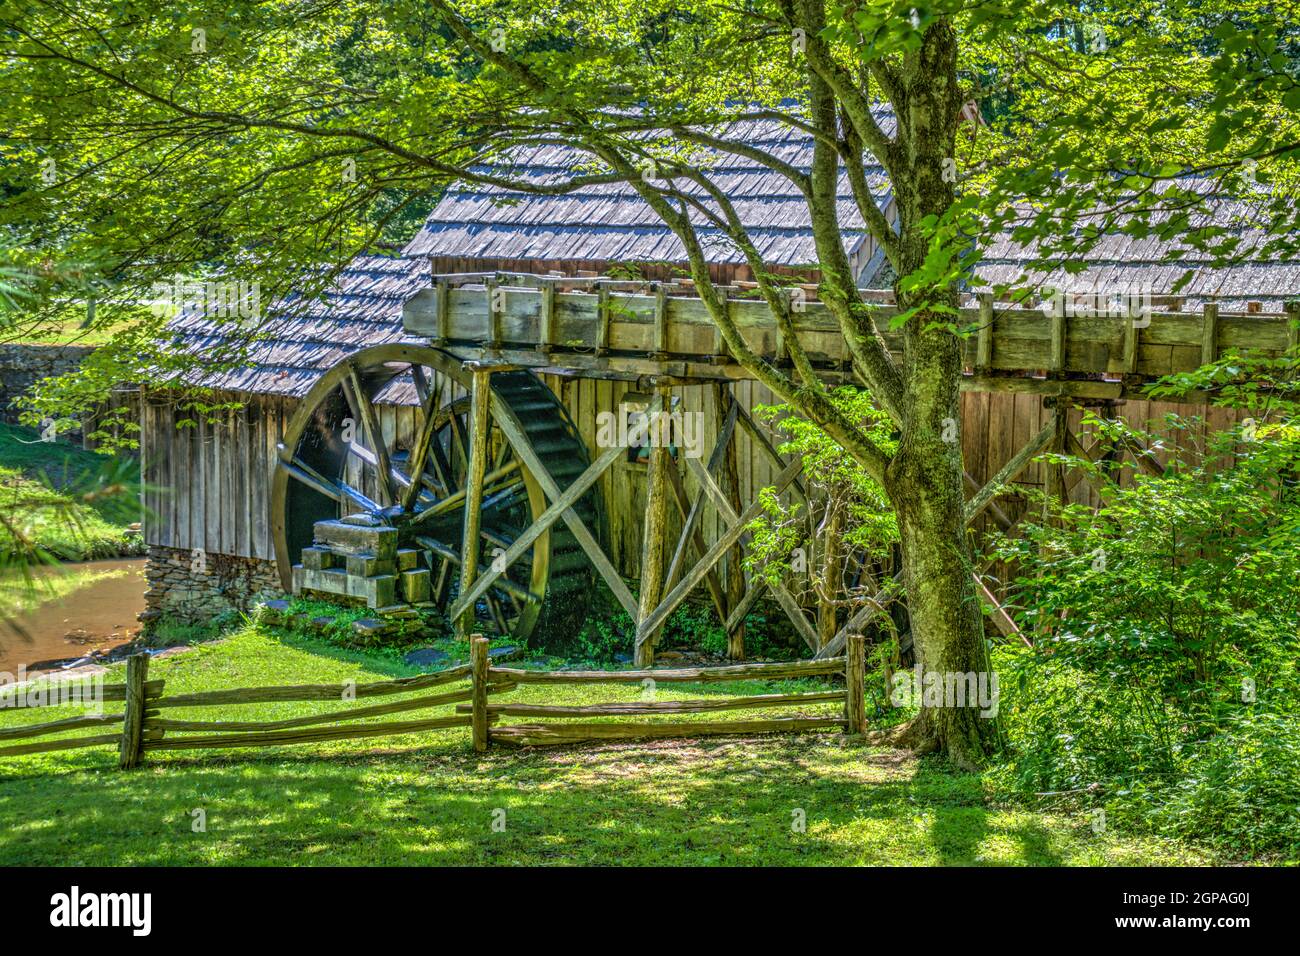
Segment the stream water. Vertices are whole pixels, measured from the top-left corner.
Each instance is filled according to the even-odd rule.
[[[70,576],[64,581],[51,584],[60,591],[57,597],[43,591],[39,580],[35,591],[24,595],[22,608],[17,606],[13,591],[0,592],[0,671],[16,675],[20,666],[29,673],[57,671],[67,662],[108,651],[132,641],[141,628],[135,617],[144,609],[144,559],[109,559],[105,560],[43,569],[37,577]]]

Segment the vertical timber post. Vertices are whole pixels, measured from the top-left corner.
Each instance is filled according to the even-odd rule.
[[[823,571],[822,576],[824,593],[820,596],[817,613],[819,646],[823,646],[838,634],[837,613],[837,601],[843,586],[844,555],[843,540],[845,532],[845,509],[832,499],[828,492],[826,506],[831,511],[825,524],[824,539],[821,543]]]
[[[148,654],[135,654],[128,658],[125,684],[126,688],[123,727],[120,748],[120,768],[126,769],[138,766],[141,760],[142,751],[144,711],[146,706],[145,689],[149,658]]]
[[[647,509],[643,528],[642,559],[638,605],[638,624],[648,618],[662,600],[664,586],[668,511],[670,488],[667,468],[677,467],[672,459],[666,436],[659,433],[670,419],[666,414],[671,408],[671,392],[666,386],[657,389],[660,398],[656,418],[649,425],[650,455],[647,473]],[[637,643],[635,649],[635,666],[648,668],[653,662],[658,633],[642,634],[638,626]]]
[[[479,563],[483,485],[486,470],[490,384],[490,372],[475,368],[472,374],[469,431],[470,452],[466,478],[466,493],[462,540],[460,593],[468,592],[477,578]],[[454,622],[457,638],[469,639],[474,623],[474,610],[472,606],[465,610],[458,621]]]
[[[738,543],[727,552],[725,589],[726,605],[728,615],[739,606],[744,597],[746,589],[743,562],[744,552]],[[720,486],[738,515],[744,511],[746,505],[740,499],[740,487],[736,448],[737,444],[734,432],[724,452],[720,466]],[[723,429],[732,403],[736,401],[730,383],[719,383],[714,386],[715,423],[719,433]],[[733,660],[743,660],[745,655],[745,625],[742,618],[727,635],[727,657]]]
[[[1053,507],[1063,505],[1065,501],[1065,467],[1058,462],[1050,461],[1044,463],[1044,522],[1047,523]],[[1053,416],[1053,436],[1047,450],[1055,455],[1063,455],[1067,449],[1070,405],[1064,396],[1049,401]]]
[[[488,648],[489,640],[485,637],[476,637],[471,640],[472,692],[472,731],[473,745],[476,752],[485,752],[489,746],[487,703],[487,693],[489,662]]]
[[[845,672],[846,682],[845,717],[845,732],[851,736],[860,736],[866,733],[865,696],[865,637],[861,634],[851,634],[847,636]]]

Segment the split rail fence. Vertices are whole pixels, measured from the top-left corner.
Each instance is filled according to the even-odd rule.
[[[855,736],[865,733],[865,638],[853,634],[844,657],[783,663],[762,663],[709,667],[615,671],[531,671],[490,665],[486,638],[471,641],[471,662],[427,675],[376,682],[271,686],[165,695],[165,681],[148,679],[148,654],[128,658],[125,683],[103,685],[86,704],[123,701],[122,712],[95,714],[0,729],[0,757],[116,745],[121,768],[135,767],[149,753],[173,750],[271,747],[345,739],[387,736],[461,727],[469,728],[474,749],[485,752],[491,745],[538,746],[598,741],[795,732],[840,729]],[[661,683],[706,683],[838,676],[845,677],[845,689],[682,700],[651,700],[582,704],[497,703],[488,699],[526,684]],[[469,686],[390,702],[369,704],[279,720],[246,721],[177,719],[166,716],[171,709],[314,701],[354,701],[427,690],[467,679]],[[840,716],[696,721],[605,721],[591,718],[663,716],[820,705],[841,703]],[[453,715],[367,723],[347,723],[360,719],[422,710],[455,703]],[[541,723],[499,724],[502,717],[589,718]],[[111,730],[84,736],[41,739],[79,729]],[[66,706],[64,699],[35,706]],[[0,705],[12,702],[0,694]]]

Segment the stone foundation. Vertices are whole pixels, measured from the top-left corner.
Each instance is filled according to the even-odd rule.
[[[146,608],[138,618],[147,625],[163,617],[184,624],[203,624],[224,612],[233,611],[247,612],[259,603],[283,596],[275,561],[204,552],[201,563],[192,552],[159,546],[149,546],[145,572],[148,588],[144,595]]]
[[[38,345],[9,345],[0,346],[0,421],[17,423],[18,410],[13,407],[14,402],[40,380],[75,372],[94,348],[86,346]]]

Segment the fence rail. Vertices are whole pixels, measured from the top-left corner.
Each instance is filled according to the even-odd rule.
[[[413,733],[461,727],[470,727],[474,749],[485,752],[493,743],[509,746],[542,746],[590,741],[668,738],[841,729],[853,735],[866,732],[863,682],[864,638],[850,635],[844,657],[801,662],[619,671],[537,672],[489,665],[487,638],[471,641],[471,662],[432,674],[376,682],[253,687],[166,696],[163,680],[147,680],[148,654],[129,657],[125,683],[101,686],[94,702],[125,701],[122,713],[85,715],[0,730],[0,741],[25,740],[30,742],[0,746],[0,757],[103,746],[117,746],[121,768],[135,767],[153,751],[276,746]],[[491,696],[512,691],[523,684],[664,683],[708,683],[840,675],[847,677],[844,690],[744,695],[712,699],[618,701],[589,704],[546,704],[488,701]],[[277,720],[246,721],[176,719],[163,714],[173,708],[311,701],[350,701],[424,690],[468,678],[470,686],[406,699]],[[696,721],[634,721],[578,720],[498,725],[502,717],[559,718],[647,717],[793,707],[841,702],[842,716]],[[454,703],[452,715],[371,723],[344,723],[364,718],[416,711]],[[114,727],[113,732],[70,738],[36,739],[77,729]],[[67,700],[42,700],[33,706],[67,706]]]

